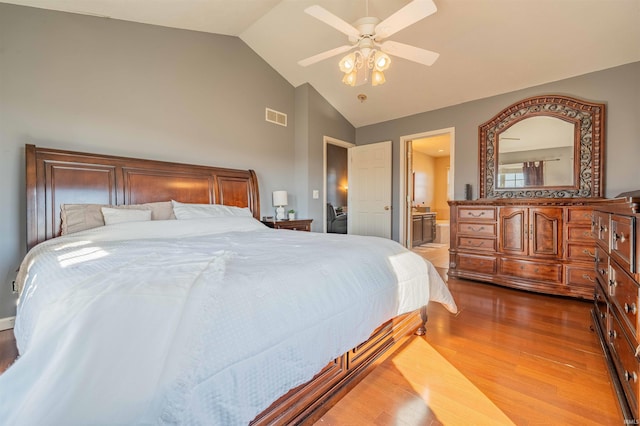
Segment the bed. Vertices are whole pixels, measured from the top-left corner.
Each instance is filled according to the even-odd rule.
[[[9,424],[288,424],[311,423],[414,332],[423,333],[428,301],[438,301],[455,313],[456,304],[432,265],[392,241],[377,238],[276,230],[261,225],[257,177],[253,171],[182,164],[55,150],[26,145],[27,220],[27,254],[17,277],[21,292],[15,331],[20,357],[0,378],[0,416]],[[73,230],[73,225],[90,223],[98,207],[104,224]]]

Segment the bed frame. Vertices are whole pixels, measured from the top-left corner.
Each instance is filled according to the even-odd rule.
[[[240,170],[57,150],[26,145],[27,235],[27,245],[29,249],[41,242],[60,235],[60,205],[79,203],[121,205],[173,200],[189,203],[214,203],[240,207],[249,207],[256,219],[260,219],[258,182],[254,170]],[[288,392],[255,418],[252,424],[258,425],[275,424],[311,424],[320,417],[372,369],[402,344],[415,330],[418,335],[425,334],[426,306],[418,311],[395,318],[380,326],[367,341],[332,361],[309,382]]]

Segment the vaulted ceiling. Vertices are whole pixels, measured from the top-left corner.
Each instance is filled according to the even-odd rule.
[[[66,0],[11,0],[2,2],[226,35],[238,36],[295,87],[308,82],[356,127],[376,123],[567,78],[640,60],[640,0],[434,0],[438,9],[436,13],[393,35],[390,39],[441,53],[439,59],[430,67],[392,56],[392,66],[385,72],[386,84],[374,87],[367,85],[348,87],[341,82],[342,74],[338,68],[339,55],[307,67],[298,66],[298,60],[349,43],[345,35],[303,12],[307,6],[318,4],[351,24],[367,14],[383,19],[408,4],[408,0]],[[368,100],[360,102],[358,94],[365,94]]]

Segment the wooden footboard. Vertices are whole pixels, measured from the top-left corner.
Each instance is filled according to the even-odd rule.
[[[299,424],[312,424],[326,412],[343,396],[368,374],[373,368],[402,346],[412,333],[424,328],[424,322],[426,318],[426,307],[420,310],[394,318],[378,328],[367,341],[337,358],[330,363],[310,381],[290,391],[275,402],[252,421],[250,425]]]

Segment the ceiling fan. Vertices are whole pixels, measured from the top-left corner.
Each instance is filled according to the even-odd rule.
[[[311,6],[305,9],[306,13],[347,35],[351,44],[340,46],[299,61],[299,65],[308,66],[337,55],[356,49],[340,61],[340,70],[345,73],[343,82],[352,86],[366,83],[371,77],[373,85],[385,83],[383,71],[389,67],[390,59],[387,54],[429,66],[433,64],[439,57],[438,53],[413,46],[385,39],[399,31],[435,13],[437,8],[433,0],[413,0],[387,18],[381,21],[375,17],[364,17],[358,20],[352,25],[318,5]]]

